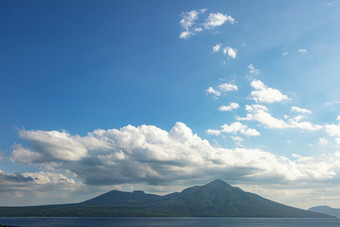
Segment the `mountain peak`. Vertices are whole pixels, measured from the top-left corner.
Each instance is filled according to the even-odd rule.
[[[232,187],[224,181],[219,179],[217,179],[211,182],[204,186],[209,186],[222,187],[220,186],[225,187]]]

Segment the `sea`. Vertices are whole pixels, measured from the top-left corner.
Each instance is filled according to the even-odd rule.
[[[292,227],[340,227],[340,219],[314,219],[310,218],[306,219],[302,218],[190,218],[122,218],[78,218],[74,217],[66,218],[65,217],[59,218],[45,217],[47,218],[31,218],[25,217],[19,218],[0,218],[0,226],[35,227],[57,227],[61,226],[74,227],[92,227],[96,226],[105,227],[154,227],[158,226],[175,227],[220,227],[224,226],[247,227],[283,227],[287,226]]]

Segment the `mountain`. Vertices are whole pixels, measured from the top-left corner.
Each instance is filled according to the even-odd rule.
[[[127,192],[123,192],[114,190],[89,200],[75,204],[41,206],[21,207],[0,207],[0,216],[56,216],[91,217],[89,216],[106,217],[110,216],[131,217],[150,217],[154,216],[161,217],[256,217],[284,217],[307,218],[330,218],[331,216],[324,214],[304,210],[284,205],[261,197],[255,194],[243,191],[239,188],[231,186],[225,182],[220,180],[216,180],[206,185],[190,187],[179,193],[174,193],[163,196],[148,194],[141,191]]]
[[[336,208],[334,208],[327,206],[317,206],[315,207],[309,208],[308,210],[310,211],[322,213],[332,216],[334,216],[338,218],[340,218],[340,209]]]
[[[131,193],[129,192],[123,192],[115,190],[113,190],[109,192],[101,195],[92,199],[91,199],[78,204],[89,205],[100,205],[121,204],[132,204],[156,201],[162,198],[162,196],[151,194],[146,194],[142,191],[135,191]]]

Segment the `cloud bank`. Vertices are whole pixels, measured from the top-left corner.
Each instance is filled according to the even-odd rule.
[[[64,131],[20,130],[20,136],[27,141],[30,147],[24,147],[20,145],[13,151],[11,157],[13,161],[29,165],[49,166],[54,172],[66,171],[67,175],[50,174],[42,172],[10,175],[2,172],[0,174],[2,179],[20,181],[32,181],[42,184],[54,182],[72,184],[80,180],[86,184],[93,185],[114,185],[132,183],[144,183],[152,185],[170,184],[183,179],[189,180],[206,178],[212,174],[216,177],[220,176],[240,179],[277,180],[295,181],[324,180],[338,177],[339,153],[321,159],[309,157],[302,157],[295,161],[258,149],[237,148],[233,149],[214,147],[206,140],[193,133],[185,124],[179,122],[168,132],[154,126],[143,125],[136,127],[129,125],[120,129],[96,130],[83,137],[69,134]],[[224,124],[220,132],[253,136],[257,135],[257,131],[249,128],[238,121],[230,125]],[[34,158],[27,160],[23,159],[20,154],[24,156],[28,153],[35,154]],[[242,138],[234,137],[235,141],[242,141]]]

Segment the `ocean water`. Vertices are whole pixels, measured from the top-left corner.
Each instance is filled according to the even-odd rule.
[[[11,226],[32,227],[55,227],[59,226],[80,227],[92,227],[96,226],[107,227],[111,226],[118,227],[154,227],[158,226],[175,227],[216,227],[229,226],[244,227],[248,226],[255,227],[269,227],[278,226],[282,227],[286,226],[293,227],[340,227],[340,219],[311,219],[289,218],[73,218],[26,218],[0,218],[0,224]]]

